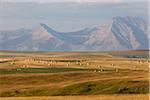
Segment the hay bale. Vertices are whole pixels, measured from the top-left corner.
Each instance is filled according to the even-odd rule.
[[[11,65],[14,65],[14,62],[10,62]]]
[[[97,72],[97,70],[94,70],[94,72]]]
[[[119,72],[119,69],[117,68],[114,70],[117,72]]]

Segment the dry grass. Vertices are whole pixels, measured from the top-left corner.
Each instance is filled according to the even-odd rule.
[[[4,97],[0,98],[2,100],[149,100],[149,94],[138,94],[134,95],[101,95],[85,96],[52,96],[36,97]]]
[[[143,71],[140,74],[139,71],[132,71],[132,73],[130,72],[126,72],[110,73],[105,73],[83,72],[70,72],[58,73],[52,74],[54,73],[48,74],[12,74],[0,75],[0,89],[1,87],[0,93],[8,92],[12,92],[16,91],[16,90],[20,92],[27,91],[28,93],[31,92],[33,93],[33,90],[37,90],[39,93],[41,90],[41,93],[37,95],[51,95],[52,91],[51,93],[51,88],[60,89],[64,87],[64,89],[68,89],[67,85],[68,86],[74,87],[74,84],[81,84],[81,89],[82,87],[82,83],[90,82],[94,82],[109,81],[105,83],[109,83],[111,80],[116,80],[116,82],[124,82],[121,84],[125,84],[126,86],[126,82],[130,85],[129,86],[135,85],[134,87],[140,83],[141,85],[139,85],[141,89],[142,87],[142,83],[144,86],[144,88],[147,87],[148,74]],[[112,83],[113,81],[109,84],[113,84],[115,86],[118,84],[120,83]],[[132,81],[130,82],[139,81],[138,83],[128,83],[128,82]],[[50,91],[46,93],[44,91]],[[112,92],[114,91],[112,90],[111,90]],[[35,95],[37,94],[32,94]],[[98,91],[97,89],[96,91]],[[93,93],[95,93],[94,91]],[[22,95],[21,93],[20,95]],[[99,91],[100,93],[100,90]],[[78,94],[78,91],[77,92]]]
[[[57,62],[53,62],[52,61],[51,66],[56,67],[60,66],[58,67],[81,68],[98,68],[98,66],[110,68],[129,69],[135,69],[134,67],[136,66],[136,70],[147,70],[148,68],[149,63],[148,62],[146,59],[148,52],[149,51],[131,51],[113,52],[90,52],[92,53],[84,52],[55,52],[57,53],[51,52],[10,52],[5,52],[3,51],[0,56],[0,61],[7,61],[5,62],[1,62],[0,65],[0,69],[19,68],[24,66],[22,65],[26,65],[31,68],[36,68],[43,67],[41,68],[50,67],[48,64],[45,64],[41,62],[39,64],[39,61],[43,61],[47,63],[50,63],[49,59],[50,60],[54,60],[58,62],[56,63]],[[139,57],[146,57],[141,59],[137,58],[128,58],[125,56],[135,56],[137,55]],[[15,61],[13,65],[11,65],[11,59]],[[80,65],[76,63],[77,61],[81,61],[80,64],[82,65]],[[70,62],[70,60],[73,60],[73,62]],[[66,65],[69,63],[69,66]],[[30,61],[28,60],[29,58],[30,60]],[[66,60],[65,61],[65,62],[62,61]],[[89,63],[89,65],[86,64]],[[34,62],[33,60],[34,58]]]
[[[36,96],[42,96],[50,95],[50,89],[58,89],[58,93],[60,88],[68,89],[68,87],[76,85],[79,86],[83,83],[90,82],[100,82],[106,81],[110,82],[108,85],[112,85],[116,86],[121,85],[128,87],[126,88],[134,87],[139,91],[143,91],[143,87],[144,89],[148,89],[148,67],[149,61],[145,58],[130,58],[132,56],[143,56],[141,57],[147,56],[147,51],[131,51],[127,52],[125,51],[123,52],[98,52],[92,53],[84,52],[56,52],[58,53],[50,52],[33,52],[35,53],[29,52],[30,53],[24,52],[3,52],[0,56],[0,69],[5,69],[9,71],[15,68],[23,68],[24,64],[29,66],[25,68],[48,68],[52,67],[56,68],[75,68],[92,69],[89,71],[66,72],[48,73],[38,73],[34,74],[33,72],[24,74],[25,73],[14,73],[8,74],[7,72],[0,75],[0,93],[8,92],[13,94],[15,90],[20,93],[24,92],[29,94],[23,94],[19,95],[14,93],[12,96],[28,96],[31,93]],[[82,100],[109,100],[107,99],[114,100],[147,100],[148,96],[143,94],[131,95],[109,95],[109,97],[105,95],[99,95],[101,90],[94,90],[93,92],[89,92],[90,95],[93,95],[99,92],[98,96],[74,96],[60,97],[62,96],[56,97],[41,97],[41,98],[45,100],[58,100],[62,99],[69,100],[73,100],[77,99]],[[14,98],[16,100],[26,100],[25,97],[19,98]],[[111,80],[116,80],[117,84],[111,83]],[[39,94],[37,95],[34,90],[38,90]],[[36,98],[39,99],[40,97],[30,97],[32,99]],[[99,72],[102,68],[105,71]],[[51,66],[47,65],[51,62]],[[116,73],[116,69],[120,70]],[[96,85],[100,88],[102,86]],[[140,93],[146,93],[144,92],[137,92]],[[98,72],[94,72],[95,69]],[[126,83],[130,83],[127,86]],[[75,92],[79,92],[76,89]],[[125,56],[130,56],[128,58]],[[81,94],[76,93],[79,95]],[[13,98],[9,99],[12,100]],[[15,60],[15,62],[12,61]],[[110,88],[105,88],[108,89]],[[9,95],[4,95],[7,96]]]

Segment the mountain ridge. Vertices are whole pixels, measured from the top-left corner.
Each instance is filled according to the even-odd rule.
[[[12,31],[8,32],[10,31],[4,32],[6,31],[0,32],[1,43],[0,41],[0,50],[13,50],[34,51],[101,51],[122,50],[129,50],[144,49],[149,48],[148,45],[148,25],[143,19],[136,17],[129,16],[123,17],[118,16],[113,18],[111,22],[106,24],[97,26],[90,28],[86,28],[78,31],[72,32],[60,32],[53,29],[43,23],[39,23],[40,25],[39,27],[31,30],[27,29]]]

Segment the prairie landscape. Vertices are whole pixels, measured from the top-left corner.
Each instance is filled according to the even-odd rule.
[[[1,51],[0,58],[0,94],[1,100],[31,100],[35,99],[40,100],[73,100],[77,99],[82,100],[109,100],[107,99],[114,100],[149,100],[149,61],[148,57],[149,50],[133,50],[131,51],[124,51],[102,52],[27,52],[5,51]]]
[[[150,100],[150,87],[149,78],[150,73],[149,42],[150,38],[149,33],[150,33],[149,24],[149,0],[0,0],[0,76],[0,100]]]

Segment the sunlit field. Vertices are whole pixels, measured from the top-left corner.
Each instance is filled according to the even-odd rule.
[[[40,100],[77,100],[75,99],[82,100],[142,100],[148,100],[149,94],[149,67],[148,50],[138,50],[136,51],[129,51],[107,52],[23,52],[5,51],[1,51],[0,58],[0,92],[1,100],[31,100],[35,99]]]

